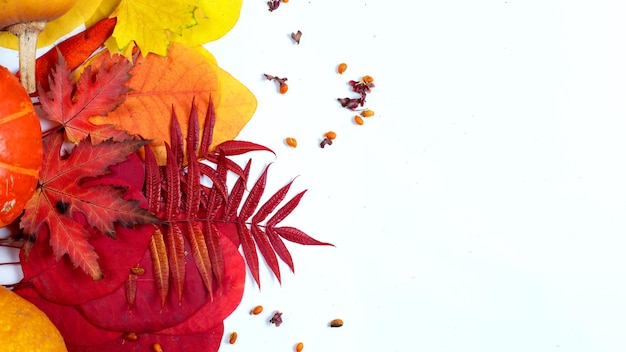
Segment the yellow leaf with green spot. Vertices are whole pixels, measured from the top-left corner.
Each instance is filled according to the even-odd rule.
[[[92,16],[103,0],[78,0],[74,6],[64,15],[54,20],[47,23],[45,29],[40,34],[37,43],[39,47],[44,47],[53,44],[58,40],[83,24]],[[10,33],[2,31],[0,34],[0,46],[16,50],[18,49],[18,42],[17,37]],[[104,0],[105,3],[110,0]]]
[[[231,30],[239,19],[242,4],[242,0],[191,0],[196,7],[195,16],[199,25],[183,30],[182,36],[170,38],[173,41],[180,42],[192,47],[219,39]]]
[[[112,36],[118,49],[123,50],[133,42],[140,48],[143,56],[153,53],[163,56],[167,54],[168,45],[171,37],[182,35],[183,30],[197,25],[197,21],[194,16],[195,5],[183,1],[161,0],[122,0],[112,16],[117,16],[118,21]]]

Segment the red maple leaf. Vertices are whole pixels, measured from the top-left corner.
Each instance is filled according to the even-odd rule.
[[[114,125],[95,125],[88,120],[94,116],[102,116],[113,110],[124,101],[125,96],[129,89],[124,84],[130,77],[129,71],[132,67],[132,63],[119,55],[113,57],[105,55],[106,64],[101,65],[108,68],[93,74],[91,66],[87,67],[80,77],[78,83],[74,84],[72,73],[62,55],[59,52],[57,65],[50,78],[50,92],[45,92],[40,88],[39,97],[43,109],[48,119],[59,124],[58,129],[64,130],[67,139],[75,144],[89,136],[94,144],[111,138],[115,140],[123,140],[131,138],[125,131],[116,129]]]
[[[121,162],[148,142],[140,140],[130,140],[118,142],[108,140],[93,146],[89,138],[79,143],[69,155],[61,156],[64,139],[62,133],[53,133],[44,140],[44,159],[39,182],[39,186],[35,194],[27,203],[20,225],[26,234],[35,237],[44,224],[48,227],[50,234],[50,244],[56,260],[67,254],[72,264],[81,268],[94,279],[101,279],[103,275],[97,260],[98,256],[88,240],[90,232],[84,225],[84,221],[96,230],[115,237],[115,223],[128,227],[141,224],[153,223],[157,221],[147,210],[140,207],[137,201],[122,199],[125,189],[123,184],[108,184],[84,185],[91,178],[107,174],[110,166]],[[28,254],[29,248],[27,244],[24,251]]]

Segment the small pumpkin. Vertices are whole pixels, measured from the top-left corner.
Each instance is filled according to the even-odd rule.
[[[74,6],[77,0],[4,0],[0,2],[1,7],[0,14],[0,30],[11,32],[18,37],[19,42],[20,62],[20,77],[22,84],[28,93],[32,93],[36,90],[35,81],[35,65],[37,41],[39,34],[45,27],[46,23],[61,16]]]
[[[7,68],[0,66],[0,227],[8,225],[20,215],[27,201],[31,198],[37,187],[38,177],[42,162],[42,135],[41,126],[29,96],[18,80]]]

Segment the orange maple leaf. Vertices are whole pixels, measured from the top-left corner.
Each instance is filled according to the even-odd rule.
[[[216,116],[213,137],[213,145],[235,138],[252,116],[257,106],[256,98],[245,86],[194,49],[178,43],[171,43],[167,57],[149,54],[136,60],[134,68],[130,71],[131,77],[127,84],[130,90],[124,102],[108,115],[91,117],[90,121],[95,124],[113,124],[131,134],[136,134],[146,139],[152,140],[151,145],[161,166],[165,164],[166,156],[164,141],[170,141],[170,125],[173,107],[175,109],[182,131],[187,131],[187,118],[192,100],[196,103],[199,116],[205,116],[208,106],[209,98],[213,100]],[[94,61],[91,66],[97,70],[110,61],[103,58],[108,53],[104,53]],[[204,118],[200,122],[200,130],[203,130]]]

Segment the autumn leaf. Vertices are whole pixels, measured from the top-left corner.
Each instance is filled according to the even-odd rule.
[[[123,50],[128,46],[136,43],[144,56],[154,53],[163,57],[167,54],[169,42],[168,36],[181,36],[183,30],[197,25],[198,23],[194,16],[195,6],[184,1],[158,0],[122,0],[112,15],[118,18],[118,23],[113,33],[112,37],[118,50]]]
[[[107,60],[106,70],[100,70],[97,74],[92,75],[90,66],[85,70],[76,85],[73,82],[71,73],[63,57],[59,55],[59,61],[50,80],[50,92],[39,91],[39,97],[43,110],[47,113],[45,117],[59,124],[70,142],[77,143],[89,136],[95,144],[107,139],[123,140],[129,138],[128,134],[112,125],[96,125],[90,122],[89,118],[95,115],[102,115],[114,109],[123,101],[124,95],[129,89],[123,84],[130,78],[128,72],[132,65],[127,59],[118,56],[114,59],[107,55],[103,55]]]
[[[172,43],[169,49],[167,59],[154,55],[139,57],[130,73],[132,77],[127,83],[130,90],[122,104],[115,110],[105,116],[93,116],[90,121],[95,124],[114,124],[117,128],[153,141],[150,145],[154,151],[159,165],[164,165],[166,158],[164,143],[170,141],[170,123],[172,106],[174,106],[185,138],[190,110],[189,102],[195,99],[199,115],[204,117],[208,108],[209,99],[213,99],[216,117],[212,141],[213,146],[234,138],[251,118],[256,108],[257,103],[255,97],[246,87],[216,65],[208,61],[195,50],[179,43]],[[93,62],[94,70],[106,65],[106,59],[102,55]],[[204,124],[204,118],[199,125],[202,131]]]
[[[140,208],[136,202],[123,199],[125,189],[111,185],[95,185],[88,188],[81,184],[88,178],[105,175],[108,171],[109,166],[122,162],[127,156],[147,142],[139,140],[116,142],[110,140],[94,145],[87,139],[79,143],[67,157],[61,157],[64,139],[62,134],[54,133],[45,140],[43,165],[40,175],[39,187],[34,195],[27,203],[20,225],[26,234],[35,235],[40,231],[42,226],[46,226],[50,232],[50,244],[56,261],[67,253],[72,264],[79,267],[94,279],[101,279],[103,275],[93,245],[88,242],[90,233],[80,222],[76,221],[75,216],[84,217],[89,225],[102,233],[115,236],[115,223],[130,227],[135,225],[153,223],[158,221],[144,209]]]
[[[88,228],[90,232],[89,242],[95,249],[99,256],[98,261],[105,277],[101,280],[95,281],[81,270],[77,270],[67,257],[63,257],[60,261],[55,260],[51,247],[47,245],[33,245],[27,259],[24,251],[21,252],[21,264],[24,275],[23,281],[33,285],[47,300],[61,304],[75,305],[87,302],[108,295],[125,281],[128,276],[128,269],[136,264],[143,256],[152,236],[152,225],[138,226],[131,228],[126,228],[120,225],[115,225],[116,240],[112,241],[109,237]],[[144,182],[142,160],[135,154],[131,154],[126,160],[109,168],[111,172],[99,177],[87,179],[82,186],[103,185],[112,185],[123,186],[126,190],[123,199],[132,200],[138,200],[140,206],[147,207],[147,202],[142,193]],[[50,241],[50,233],[47,227],[43,226],[37,234],[36,242],[46,244]],[[86,226],[86,221],[76,214],[73,218],[78,218],[81,225]]]
[[[61,54],[65,60],[69,69],[73,70],[86,61],[97,49],[103,45],[105,40],[110,37],[116,22],[116,18],[109,19],[107,18],[98,22],[84,31],[66,39],[36,59],[36,83],[41,86],[40,90],[49,91],[49,77],[59,60],[59,54]],[[19,78],[19,71],[17,75]]]
[[[194,15],[198,22],[198,25],[183,30],[181,36],[170,36],[170,40],[186,44],[191,47],[195,47],[219,39],[234,27],[239,17],[243,0],[215,0],[211,1],[201,0],[191,0],[190,3],[194,4],[196,8]]]
[[[78,0],[74,6],[66,13],[62,16],[54,20],[47,23],[45,28],[39,35],[37,43],[38,48],[49,46],[87,21],[94,13],[101,3],[110,0]],[[16,50],[18,49],[18,44],[17,37],[7,32],[0,31],[0,46]]]

